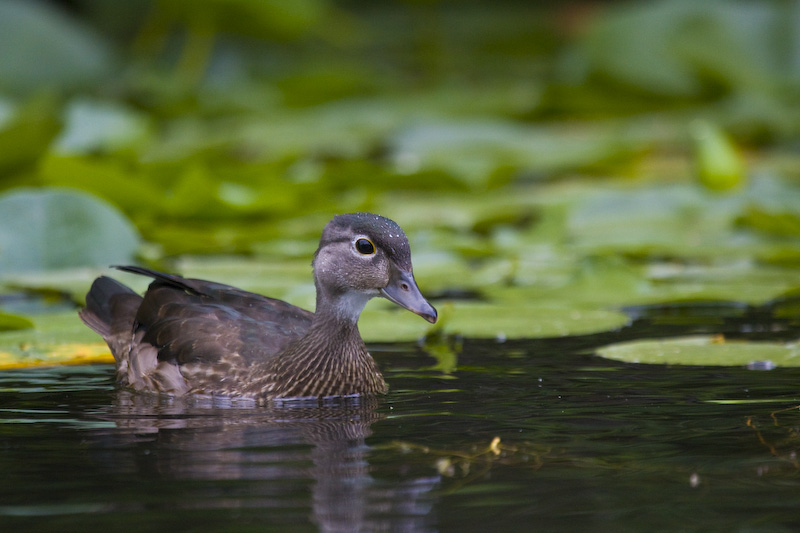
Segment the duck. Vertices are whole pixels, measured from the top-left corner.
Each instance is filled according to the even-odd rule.
[[[264,405],[281,399],[374,396],[387,392],[387,384],[361,336],[357,324],[364,307],[371,298],[382,297],[435,324],[438,312],[421,293],[414,278],[409,242],[402,228],[393,220],[371,213],[353,213],[334,216],[325,226],[312,262],[317,304],[314,312],[265,296],[220,283],[155,271],[141,266],[116,266],[118,270],[154,278],[143,296],[111,277],[101,276],[94,280],[86,297],[86,305],[78,312],[82,321],[104,339],[114,357],[118,385],[134,391],[180,397],[244,398]]]

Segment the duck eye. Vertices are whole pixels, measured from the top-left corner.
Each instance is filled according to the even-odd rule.
[[[369,239],[364,238],[360,238],[355,241],[354,246],[357,252],[363,255],[371,255],[375,253],[375,248],[373,244]]]

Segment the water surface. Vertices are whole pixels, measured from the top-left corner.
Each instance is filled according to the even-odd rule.
[[[592,348],[614,341],[685,333],[716,332],[742,338],[783,340],[800,337],[798,320],[774,318],[768,311],[731,306],[632,310],[635,324],[619,332],[584,337],[512,342],[463,341],[456,371],[446,375],[425,351],[413,345],[376,346],[372,349],[391,386],[390,394],[376,402],[350,401],[322,406],[286,406],[274,409],[180,401],[131,394],[114,388],[111,365],[65,366],[0,372],[0,529],[6,531],[437,531],[796,531],[800,526],[800,410],[800,369],[751,370],[735,367],[672,367],[618,363],[592,356]]]

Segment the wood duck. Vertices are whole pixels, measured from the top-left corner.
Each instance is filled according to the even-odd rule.
[[[316,290],[316,309],[314,313],[277,300],[218,283],[162,273],[136,266],[124,266],[117,269],[155,278],[143,297],[112,278],[101,276],[94,281],[79,317],[104,338],[116,360],[118,382],[135,390],[181,396],[188,394],[248,398],[263,404],[279,398],[325,397],[385,393],[385,381],[361,337],[356,323],[367,301],[380,295],[435,324],[437,312],[421,294],[413,277],[410,249],[406,235],[394,221],[368,212],[335,216],[325,227],[312,263]]]

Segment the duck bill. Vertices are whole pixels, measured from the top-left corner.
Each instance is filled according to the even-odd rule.
[[[392,278],[387,286],[380,291],[382,296],[396,304],[422,317],[430,323],[435,323],[438,315],[436,310],[422,295],[417,285],[411,272],[396,270],[393,274]]]

